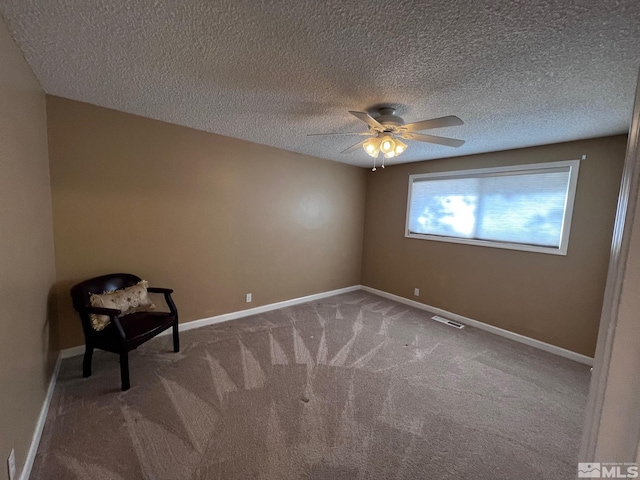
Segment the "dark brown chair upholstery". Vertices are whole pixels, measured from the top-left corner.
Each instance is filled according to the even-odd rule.
[[[91,365],[93,350],[97,348],[119,354],[122,389],[124,391],[130,388],[128,361],[128,352],[154,337],[168,328],[173,327],[173,345],[175,353],[179,351],[178,313],[171,296],[173,289],[149,287],[148,291],[152,293],[163,293],[170,312],[139,312],[120,317],[121,310],[90,306],[90,294],[101,294],[106,291],[118,290],[135,285],[142,280],[134,275],[123,273],[116,273],[93,278],[82,282],[72,287],[70,291],[74,307],[80,315],[85,338],[86,348],[83,363],[83,376],[88,378],[91,374]],[[90,318],[91,313],[110,316],[111,323],[102,330],[98,331],[92,328]]]

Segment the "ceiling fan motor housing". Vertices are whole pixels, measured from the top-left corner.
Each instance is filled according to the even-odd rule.
[[[385,127],[398,127],[404,125],[405,123],[403,119],[395,114],[395,109],[390,107],[386,107],[377,109],[378,116],[373,118]],[[387,131],[393,131],[392,129]]]

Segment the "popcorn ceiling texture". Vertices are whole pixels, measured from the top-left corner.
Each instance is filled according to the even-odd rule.
[[[412,142],[397,163],[559,142],[622,133],[628,128],[640,58],[640,3],[636,0],[503,0],[488,2],[457,0],[423,2],[362,0],[290,1],[123,0],[0,0],[0,11],[47,93],[229,136],[356,165],[370,166],[370,158],[361,150],[345,156],[338,152],[358,141],[359,137],[307,137],[308,133],[364,131],[366,126],[346,111],[365,110],[381,104],[393,104],[408,123],[454,113],[466,121],[464,126],[433,130],[429,133],[465,139],[467,143],[459,149]]]

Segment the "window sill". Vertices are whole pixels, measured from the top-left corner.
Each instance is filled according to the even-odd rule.
[[[432,240],[441,242],[462,244],[495,248],[524,251],[528,252],[549,254],[567,256],[567,247],[562,245],[561,248],[503,242],[451,237],[438,236],[426,234],[406,233],[404,237],[408,238],[424,240]]]

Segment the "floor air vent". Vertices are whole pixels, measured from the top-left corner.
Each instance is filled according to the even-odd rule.
[[[445,318],[438,316],[433,316],[432,319],[439,322],[458,329],[463,329],[464,325]]]

